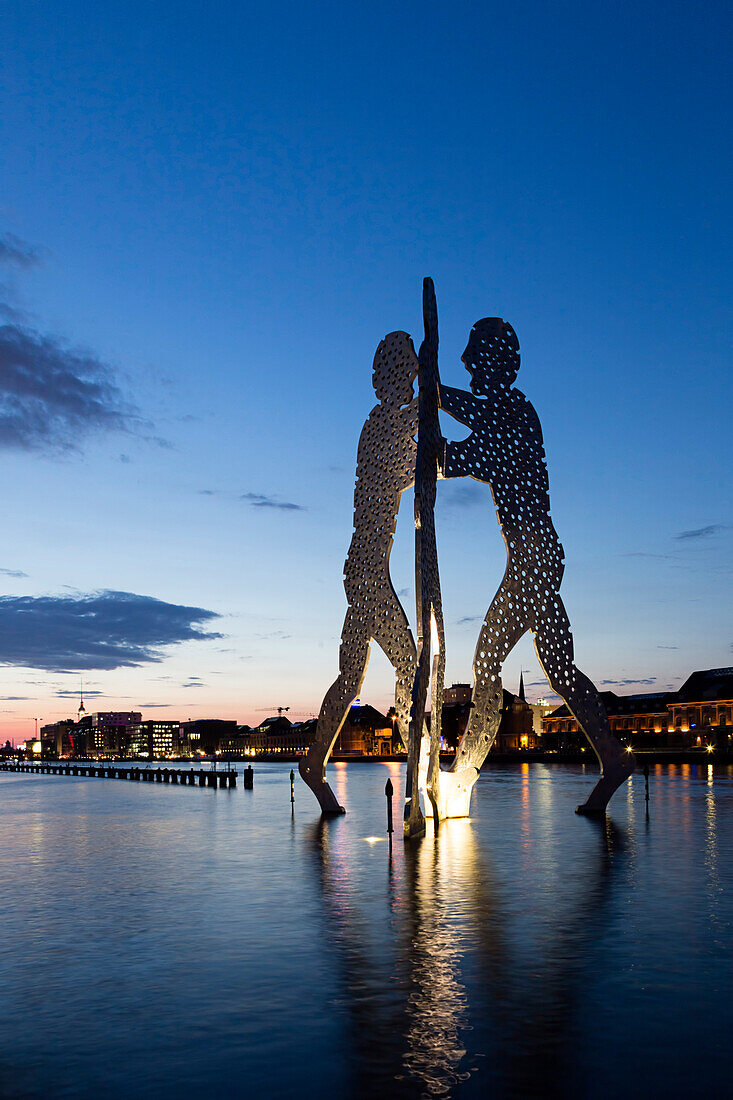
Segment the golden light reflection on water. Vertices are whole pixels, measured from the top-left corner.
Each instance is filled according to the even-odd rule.
[[[459,976],[461,948],[455,927],[455,913],[460,912],[465,902],[475,844],[471,824],[466,821],[449,821],[442,824],[438,835],[405,849],[405,900],[412,931],[409,947],[413,989],[408,1002],[408,1026],[405,1038],[404,1067],[409,1075],[421,1081],[430,1096],[446,1095],[457,1082],[469,1076],[459,1068],[467,1052],[461,1040],[461,1027],[466,1025],[467,1003],[466,992]]]
[[[521,831],[525,849],[529,848],[531,838],[530,791],[530,771],[528,762],[521,763],[521,785],[520,789],[522,813],[521,814]]]

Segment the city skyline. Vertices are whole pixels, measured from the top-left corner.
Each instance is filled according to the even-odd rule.
[[[533,3],[505,12],[372,5],[346,12],[326,7],[318,32],[305,11],[214,8],[210,17],[164,4],[139,27],[134,6],[96,11],[51,2],[6,13],[5,188],[0,213],[0,451],[5,535],[0,560],[0,740],[28,738],[35,717],[48,723],[75,713],[81,672],[88,711],[141,709],[166,716],[234,718],[249,725],[281,705],[309,717],[333,679],[345,603],[341,576],[350,537],[356,439],[372,405],[371,358],[384,333],[403,328],[419,343],[421,277],[435,278],[441,329],[440,370],[447,385],[467,387],[461,356],[471,324],[484,315],[504,316],[516,328],[523,357],[517,385],[536,406],[543,424],[553,516],[567,560],[562,592],[573,626],[578,664],[600,687],[629,693],[677,688],[691,671],[733,664],[729,617],[731,544],[727,262],[730,218],[720,177],[727,150],[722,85],[726,62],[714,5],[700,12],[623,8],[630,33],[615,36],[616,12],[549,12]],[[504,570],[504,552],[487,485],[439,482],[436,517],[447,629],[447,683],[468,681],[479,624]],[[391,575],[414,625],[411,492],[401,507]],[[529,699],[547,694],[527,637],[505,667],[505,687],[514,692],[523,668]],[[390,706],[391,673],[375,651],[362,695],[383,712]]]

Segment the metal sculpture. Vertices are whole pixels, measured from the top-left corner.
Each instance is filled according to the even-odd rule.
[[[404,836],[419,836],[425,829],[417,791],[422,791],[435,819],[468,816],[472,791],[482,765],[496,737],[501,715],[503,662],[528,630],[550,685],[577,719],[599,760],[602,775],[579,813],[603,813],[612,794],[633,770],[634,760],[612,735],[603,704],[592,682],[575,667],[571,628],[559,591],[564,569],[563,551],[550,516],[549,486],[540,421],[532,405],[513,385],[520,365],[519,344],[511,325],[498,318],[484,318],[474,326],[462,359],[471,376],[471,394],[439,383],[437,310],[432,279],[423,280],[424,339],[417,358],[411,339],[405,332],[390,333],[377,348],[372,381],[379,400],[364,425],[359,442],[354,507],[354,533],[343,573],[348,605],[341,638],[338,676],[323,699],[314,743],[299,764],[300,774],[316,795],[324,813],[344,812],[325,778],[325,765],[353,700],[358,696],[367,669],[371,641],[377,641],[394,667],[396,723],[408,750]],[[445,647],[434,518],[437,478],[449,478],[470,476],[490,486],[507,552],[506,573],[485,617],[475,651],[473,704],[468,726],[449,770],[439,770]],[[414,483],[417,647],[388,571],[401,494]],[[443,440],[438,423],[438,406],[471,430],[461,443]],[[431,681],[431,724],[428,736],[425,709]],[[419,383],[417,399],[412,388],[417,375]]]
[[[527,630],[532,633],[537,656],[553,691],[568,705],[594,750],[601,766],[601,777],[579,813],[603,812],[612,794],[633,770],[633,760],[611,733],[604,706],[592,682],[575,667],[571,629],[559,591],[564,569],[563,550],[550,516],[549,487],[542,433],[537,413],[525,395],[513,387],[520,364],[519,344],[512,326],[498,318],[485,318],[473,327],[462,359],[471,377],[471,393],[440,385],[441,408],[472,431],[462,442],[446,442],[443,473],[446,478],[469,476],[489,484],[507,551],[507,569],[480,631],[473,664],[475,682],[469,723],[442,791],[441,816],[465,816],[469,810],[471,790],[498,731],[502,697],[501,668],[507,656]]]
[[[392,332],[380,343],[373,362],[373,385],[379,401],[366,420],[358,444],[354,506],[354,531],[344,568],[344,585],[348,603],[339,652],[339,674],[322,701],[315,741],[299,764],[300,774],[316,796],[324,814],[344,813],[325,777],[326,764],[353,700],[358,696],[366,672],[372,639],[379,644],[396,671],[395,709],[397,726],[404,742],[409,745],[409,723],[416,664],[416,648],[408,620],[390,579],[389,564],[401,494],[414,483],[417,453],[418,409],[413,387],[418,371],[418,361],[411,338],[404,332]]]
[[[415,550],[417,649],[417,667],[412,695],[404,833],[411,837],[424,829],[416,788],[422,771],[427,775],[424,784],[435,818],[439,817],[439,755],[445,662],[445,642],[434,517],[437,481],[443,442],[438,419],[438,330],[437,307],[432,279],[426,277],[423,286],[424,339],[420,347],[418,382],[419,423],[415,483]],[[431,725],[429,741],[423,734],[427,695],[431,683]],[[435,632],[436,653],[431,663],[432,636]]]

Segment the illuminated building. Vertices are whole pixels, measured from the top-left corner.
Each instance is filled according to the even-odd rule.
[[[443,696],[444,705],[448,706],[470,704],[472,696],[472,688],[470,684],[460,683],[455,683],[450,687],[444,689]]]
[[[54,723],[47,724],[41,727],[40,736],[43,756],[62,758],[75,755],[77,751],[77,739],[73,736],[77,723],[71,718]]]
[[[542,735],[542,727],[543,719],[550,714],[555,708],[554,704],[550,704],[546,699],[540,698],[534,703],[529,703],[533,716],[533,729],[535,736],[539,739]]]
[[[128,745],[126,755],[135,755],[146,756],[151,759],[172,758],[174,751],[174,742],[177,738],[179,723],[174,721],[147,720],[137,722],[129,726],[127,731]]]
[[[82,718],[78,725],[79,730],[86,735],[86,755],[109,759],[129,754],[129,743],[132,728],[141,721],[141,712],[97,712]]]
[[[243,734],[244,754],[257,755],[277,755],[298,756],[305,755],[315,739],[317,719],[292,724],[283,715],[269,717],[258,726]]]
[[[613,691],[600,694],[608,713],[611,729],[621,742],[634,748],[681,749],[712,746],[722,750],[733,748],[733,668],[721,668],[694,672],[677,692],[647,693],[619,697]],[[547,746],[558,749],[578,747],[584,740],[576,721],[565,706],[561,706],[543,720],[543,733]]]
[[[189,754],[202,753],[209,756],[219,751],[226,751],[226,745],[236,740],[238,733],[238,725],[236,720],[208,719],[198,719],[180,723],[180,730],[177,735],[176,748],[182,754]]]
[[[520,674],[519,696],[504,689],[500,723],[495,742],[495,751],[501,753],[536,749],[540,740],[534,728],[533,708],[528,704],[524,695],[523,678]],[[455,749],[466,729],[471,708],[472,688],[467,684],[455,684],[444,691],[444,703],[442,711],[442,731],[446,749]]]
[[[350,707],[335,743],[333,753],[341,755],[388,755],[392,753],[393,728],[387,718],[370,705],[361,705],[357,703]]]

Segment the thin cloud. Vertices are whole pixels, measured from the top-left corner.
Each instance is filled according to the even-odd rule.
[[[186,682],[182,682],[180,685],[181,688],[200,688],[206,685],[202,682],[199,678],[193,677]]]
[[[115,669],[162,661],[165,647],[193,640],[220,639],[222,634],[202,631],[201,626],[219,618],[217,613],[201,608],[170,604],[148,596],[116,591],[104,591],[85,595],[33,597],[0,597],[0,665],[36,668],[53,672]]]
[[[15,306],[10,287],[0,283],[0,317],[7,323],[0,326],[0,449],[55,452],[77,450],[81,439],[90,433],[106,431],[132,432],[147,441],[165,445],[165,441],[144,434],[145,425],[134,406],[124,399],[109,367],[92,353],[69,347],[58,337],[41,333],[28,325],[26,313]],[[27,269],[40,262],[39,251],[12,234],[0,235],[0,264],[9,269]]]
[[[0,568],[0,574],[11,578],[20,579],[24,579],[28,577],[28,574],[23,571],[19,570],[13,570],[4,568]]]
[[[0,237],[0,264],[24,268],[29,268],[37,265],[40,261],[40,255],[31,245],[11,233],[7,233]]]
[[[638,679],[604,680],[600,682],[602,686],[626,686],[647,685],[651,685],[657,682],[657,677],[652,677],[650,678]]]
[[[16,324],[0,325],[0,448],[41,451],[75,450],[79,437],[97,431],[130,431],[140,423],[133,408],[125,403],[120,390],[113,382],[109,368],[93,355],[68,348],[55,338],[42,335]]]
[[[304,507],[296,503],[279,501],[275,498],[263,494],[248,492],[240,495],[240,499],[248,502],[252,507],[261,508],[273,509],[285,511],[306,511]]]
[[[670,560],[674,559],[676,555],[651,553],[647,552],[628,552],[620,555],[620,556],[642,558],[658,560]]]
[[[78,699],[80,695],[79,689],[75,690],[59,690],[55,692],[56,697]],[[107,694],[100,690],[93,690],[85,688],[83,690],[83,694],[85,698],[103,697]]]
[[[0,696],[0,701],[28,701],[34,697],[14,696]]]
[[[487,489],[472,482],[468,484],[452,486],[445,495],[446,502],[449,506],[461,508],[474,507],[486,502],[487,496]]]
[[[699,528],[681,532],[673,536],[677,540],[692,540],[711,537],[717,534],[725,529],[725,525],[719,524],[712,524]]]
[[[465,616],[456,621],[456,625],[471,624],[483,620],[483,616],[476,615],[474,616]]]
[[[670,645],[657,645],[658,650],[659,649],[666,650],[678,650],[679,648],[678,646]]]

